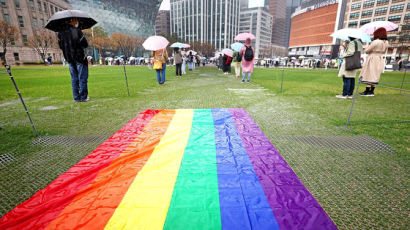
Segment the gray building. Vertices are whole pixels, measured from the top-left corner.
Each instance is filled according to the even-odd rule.
[[[228,48],[234,42],[234,38],[239,32],[239,19],[240,7],[239,0],[232,0],[228,1],[222,0],[171,0],[171,34],[176,34],[180,38],[188,42],[198,41],[211,43],[218,49]]]
[[[65,0],[0,0],[0,10],[1,18],[8,23],[14,26],[18,29],[19,36],[18,38],[14,38],[7,50],[6,57],[7,64],[27,64],[35,62],[40,62],[42,59],[33,49],[28,46],[28,40],[33,36],[42,31],[49,18],[56,12],[72,8]],[[60,49],[56,48],[53,48],[48,51],[47,56],[51,56],[53,61],[60,61],[62,57],[62,53]],[[4,50],[0,50],[1,53]]]
[[[249,8],[245,5],[246,6],[242,6],[240,14],[240,33],[246,32],[254,34],[256,36],[256,40],[253,41],[253,45],[255,49],[255,57],[258,58],[261,56],[261,49],[267,49],[271,46],[272,29],[273,17],[269,12],[267,8],[263,7]]]
[[[90,14],[99,23],[96,25],[103,27],[108,33],[119,32],[130,35],[136,35],[142,37],[147,37],[155,34],[155,21],[161,0],[68,0],[74,9],[82,10]]]
[[[169,11],[161,10],[159,10],[155,22],[155,29],[156,35],[170,35],[170,13]]]

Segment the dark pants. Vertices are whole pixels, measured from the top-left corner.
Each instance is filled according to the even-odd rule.
[[[182,70],[181,66],[182,68],[182,63],[178,64],[176,64],[176,76],[182,76]]]
[[[87,99],[88,95],[88,85],[87,87],[88,79],[88,66],[80,63],[69,63],[69,68],[71,76],[72,84],[73,96],[74,100],[79,101],[81,101]]]
[[[349,78],[343,77],[343,94],[341,95],[345,96],[350,95],[348,96],[353,95],[353,93],[355,86],[355,78]]]

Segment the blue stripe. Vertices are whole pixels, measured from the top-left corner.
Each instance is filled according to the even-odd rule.
[[[235,124],[229,111],[225,109],[212,109],[215,128],[215,135],[218,179],[222,229],[234,229],[238,230],[245,229],[255,229],[268,230],[279,229],[277,222],[260,183],[256,175],[249,157],[243,145],[240,137],[236,129]]]

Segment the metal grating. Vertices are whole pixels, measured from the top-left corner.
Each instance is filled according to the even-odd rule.
[[[97,145],[105,141],[109,137],[105,136],[76,136],[78,137],[70,136],[43,136],[45,137],[40,137],[36,139],[32,142],[33,145],[37,145],[46,147],[51,146],[58,146],[71,147],[80,146],[93,145]]]
[[[11,154],[7,153],[5,154],[0,155],[0,167],[2,167],[14,161],[14,157]]]
[[[369,136],[280,136],[275,138],[280,141],[290,141],[297,142],[323,148],[343,150],[347,151],[376,152],[394,152],[393,148],[387,144]]]

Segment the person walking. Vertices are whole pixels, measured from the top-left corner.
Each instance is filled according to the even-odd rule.
[[[245,77],[246,73],[248,74],[247,83],[249,83],[250,82],[250,78],[254,68],[254,64],[255,54],[254,56],[255,51],[253,47],[251,45],[251,40],[249,37],[247,40],[246,38],[245,44],[241,49],[239,53],[242,57],[242,83],[246,82],[245,81]]]
[[[226,55],[224,55],[223,58],[223,71],[225,75],[229,75],[231,72],[231,67],[232,57],[230,57]]]
[[[340,95],[335,96],[338,98],[344,99],[349,98],[353,98],[353,93],[355,85],[355,79],[357,71],[357,69],[353,70],[346,70],[346,58],[349,57],[353,56],[356,51],[360,51],[361,55],[363,52],[363,48],[361,40],[349,37],[350,40],[345,42],[345,48],[344,52],[342,56],[344,58],[339,71],[338,77],[342,77],[343,79],[343,93]]]
[[[160,86],[165,84],[166,76],[166,66],[169,59],[168,58],[168,54],[166,49],[162,49],[162,50],[153,51],[152,54],[154,63],[155,62],[159,62],[162,64],[158,66],[160,67],[154,68],[156,69],[157,75],[157,80]],[[153,66],[155,67],[155,65]]]
[[[221,53],[218,58],[218,69],[221,70],[222,70],[223,66],[223,57]]]
[[[239,55],[239,52],[235,52],[233,58],[233,62],[235,70],[235,77],[237,80],[240,76],[241,72],[241,67],[242,57],[243,56]]]
[[[187,57],[189,71],[192,71],[193,67],[194,59],[194,55],[193,57],[192,51],[190,51]]]
[[[375,87],[379,82],[381,74],[384,73],[385,64],[385,60],[383,59],[382,55],[386,53],[389,45],[387,39],[387,32],[385,28],[378,28],[374,33],[374,40],[365,51],[366,54],[368,54],[367,58],[363,66],[361,73],[362,78],[362,82],[366,84],[366,90],[359,95],[363,96],[374,96]]]
[[[176,68],[176,74],[177,78],[178,76],[182,77],[182,69],[181,71],[182,63],[182,56],[179,50],[179,48],[175,48],[174,50],[175,54],[174,52],[174,57]]]
[[[76,102],[82,102],[89,101],[88,92],[88,64],[87,59],[83,50],[88,47],[88,43],[85,37],[80,29],[78,28],[79,22],[77,18],[71,18],[68,24],[66,29],[58,33],[58,42],[59,46],[63,53],[63,55],[68,64],[71,77],[72,89],[73,93],[73,97]]]

